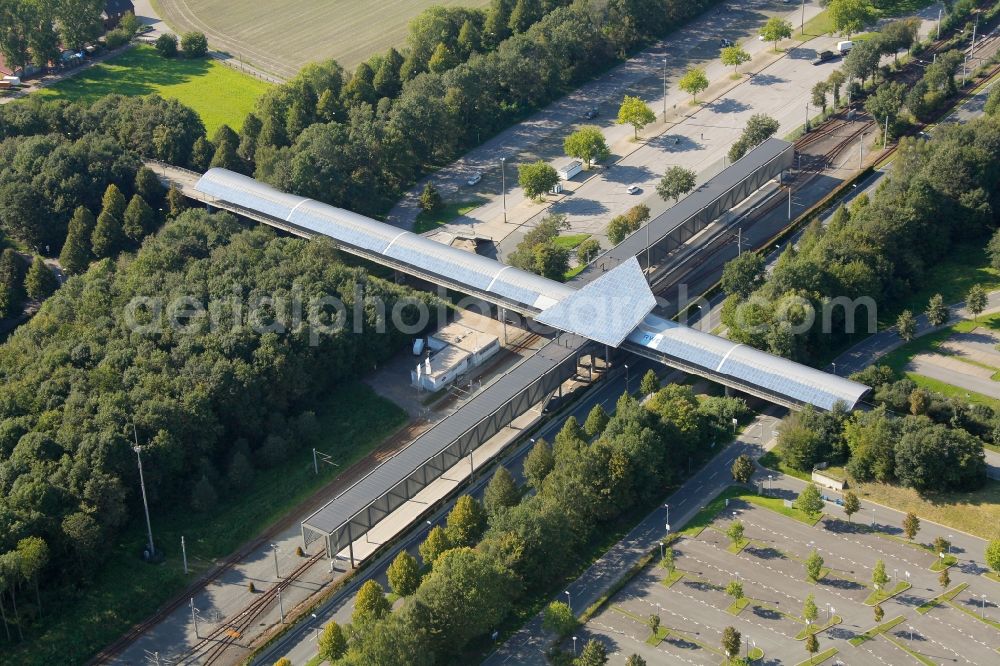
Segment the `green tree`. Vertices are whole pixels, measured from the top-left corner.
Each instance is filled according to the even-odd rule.
[[[477,541],[485,526],[486,514],[480,502],[470,495],[460,496],[446,519],[446,532],[449,543],[454,547],[471,546]]]
[[[775,134],[780,126],[778,121],[764,114],[754,114],[748,121],[740,137],[731,147],[728,153],[729,160],[735,162],[749,151]]]
[[[133,12],[127,12],[121,19],[119,23],[119,28],[125,32],[129,39],[133,38],[137,35],[141,25],[137,18]]]
[[[1000,574],[1000,538],[995,538],[990,541],[984,552],[984,557],[987,564],[994,572]]]
[[[914,538],[918,532],[920,527],[920,521],[914,512],[908,512],[904,518],[902,525],[905,536],[910,540]]]
[[[742,638],[740,632],[730,625],[724,628],[721,641],[721,646],[724,653],[730,659],[736,658],[739,654]]]
[[[184,33],[181,39],[181,47],[185,57],[190,58],[200,58],[206,56],[208,49],[208,45],[206,37],[203,33],[194,31]]]
[[[193,169],[197,171],[206,171],[209,167],[214,156],[215,148],[209,140],[203,136],[199,136],[193,144],[190,157],[190,162]]]
[[[914,18],[889,22],[881,27],[878,39],[883,53],[887,54],[891,53],[894,57],[894,61],[898,63],[898,50],[909,50],[917,40],[919,27],[921,22],[919,18]]]
[[[380,584],[374,580],[367,580],[359,589],[355,599],[354,609],[352,615],[352,625],[367,625],[388,615],[390,611],[390,605]]]
[[[176,35],[169,33],[162,33],[156,40],[154,44],[155,48],[160,55],[165,58],[171,58],[176,57],[178,50],[178,39]]]
[[[935,553],[939,556],[949,551],[951,544],[948,539],[941,536],[939,536],[934,539],[933,546]]]
[[[574,666],[604,666],[608,661],[605,645],[598,639],[592,639],[587,641],[582,650],[579,658],[574,661]]]
[[[626,659],[625,666],[647,666],[647,662],[639,655],[634,653]]]
[[[876,623],[880,623],[884,617],[884,610],[880,604],[876,604],[873,608],[873,613],[874,619]]]
[[[878,558],[874,567],[872,574],[872,584],[879,590],[884,590],[887,584],[890,580],[886,573],[884,561]]]
[[[805,567],[808,579],[814,582],[818,581],[821,575],[824,564],[824,560],[815,548],[805,561]]]
[[[254,476],[254,470],[246,454],[238,450],[233,456],[227,472],[227,479],[233,488],[246,488],[252,483]]]
[[[29,298],[40,301],[43,300],[55,292],[59,285],[58,280],[40,256],[36,255],[33,260],[25,278],[25,290]]]
[[[537,491],[541,489],[542,482],[549,474],[552,470],[555,462],[551,447],[545,440],[540,438],[534,445],[523,463],[524,474],[528,484]]]
[[[804,646],[806,650],[810,655],[810,662],[812,662],[813,655],[819,651],[819,644],[818,639],[814,633],[810,633],[806,638]]]
[[[754,472],[754,464],[752,459],[746,454],[742,454],[734,460],[731,469],[732,476],[735,480],[741,483],[748,483]]]
[[[171,218],[175,218],[188,208],[187,201],[181,190],[172,185],[168,190],[167,195],[167,205],[168,213]]]
[[[899,82],[885,82],[878,86],[874,93],[865,100],[865,110],[883,124],[888,117],[890,132],[898,116],[906,97],[907,87]]]
[[[984,289],[981,285],[977,284],[970,288],[966,296],[966,307],[969,312],[973,314],[975,320],[978,320],[978,315],[985,310],[988,302],[987,295]]]
[[[113,257],[124,248],[126,238],[119,219],[103,210],[97,220],[96,226],[91,237],[91,250],[93,255],[98,258]]]
[[[809,593],[804,601],[803,610],[803,619],[805,619],[808,624],[815,622],[818,617],[818,609],[813,594]]]
[[[344,656],[347,650],[347,639],[345,633],[339,624],[335,621],[331,621],[325,626],[318,639],[318,651],[319,655],[322,659],[334,662]]]
[[[420,581],[420,574],[418,565],[415,557],[405,550],[401,550],[386,570],[387,580],[391,590],[396,594],[403,597],[411,596],[418,588]]]
[[[675,203],[683,196],[694,189],[696,180],[696,176],[694,172],[679,166],[672,166],[665,173],[657,185],[656,190],[660,197],[665,201],[673,199]]]
[[[650,614],[647,619],[647,624],[651,631],[653,636],[656,636],[658,630],[660,626],[661,622],[659,615],[655,614]]]
[[[486,488],[483,499],[484,508],[489,516],[493,516],[499,513],[502,509],[512,507],[518,504],[520,500],[520,493],[512,475],[505,467],[500,466],[494,474]]]
[[[21,576],[26,582],[32,582],[36,593],[36,600],[39,611],[41,611],[41,604],[39,586],[39,577],[49,562],[50,550],[45,540],[37,536],[29,536],[18,541],[16,552]]]
[[[125,211],[123,223],[123,230],[126,236],[135,242],[139,242],[146,235],[154,230],[155,224],[155,216],[152,208],[137,193],[131,199]]]
[[[910,413],[915,416],[925,414],[929,408],[931,403],[931,397],[929,392],[925,389],[917,388],[912,391],[909,396],[909,403]]]
[[[567,603],[560,601],[553,601],[548,604],[543,613],[543,628],[548,631],[564,637],[568,635],[579,626],[579,622],[572,612]]]
[[[660,561],[660,567],[667,570],[671,575],[675,569],[675,553],[672,547],[668,545],[664,548],[663,552],[664,554]]]
[[[583,429],[589,438],[594,438],[603,432],[609,421],[609,417],[602,405],[598,402],[590,411],[584,424]]]
[[[829,84],[825,81],[819,81],[814,84],[811,90],[811,100],[813,105],[821,108],[822,112],[825,113],[827,105],[827,94],[829,90]]]
[[[692,95],[692,102],[697,103],[697,94],[708,88],[709,84],[709,80],[703,69],[698,67],[689,67],[681,78],[678,83],[679,88],[683,91]]]
[[[600,161],[607,159],[610,155],[610,150],[604,136],[599,127],[592,125],[585,125],[572,133],[564,140],[564,151],[567,155],[584,160],[589,167],[594,160]]]
[[[642,203],[631,208],[624,214],[612,218],[607,228],[606,233],[610,242],[615,245],[619,243],[628,235],[641,228],[642,224],[650,219],[650,209]]]
[[[841,88],[846,81],[846,77],[840,69],[832,71],[827,79],[829,85],[829,89],[832,93],[834,107],[839,107],[840,103],[840,98]]]
[[[443,202],[438,190],[429,182],[427,182],[419,198],[419,207],[426,212],[433,212],[442,208]]]
[[[191,492],[191,507],[197,512],[204,513],[209,511],[214,508],[218,500],[217,492],[211,482],[206,475],[202,475],[201,479],[195,484]]]
[[[541,160],[540,160],[529,164],[518,165],[519,185],[524,189],[526,196],[532,199],[538,199],[557,185],[560,179],[555,169]]]
[[[950,581],[951,583],[949,572],[947,567],[940,572],[938,581],[942,589],[947,589],[950,585]]]
[[[736,295],[740,300],[744,300],[764,283],[766,276],[766,260],[760,252],[744,252],[729,261],[724,266],[720,286],[727,295]]]
[[[602,248],[599,241],[592,237],[586,239],[580,243],[576,250],[577,259],[580,264],[587,264],[601,254]]]
[[[798,496],[794,503],[795,507],[810,516],[814,516],[819,514],[823,511],[824,503],[820,493],[816,485],[809,483]]]
[[[449,47],[442,42],[437,45],[428,63],[428,67],[432,73],[443,73],[450,69],[454,68],[458,63],[458,59]]]
[[[67,236],[61,251],[59,259],[60,265],[65,272],[72,275],[83,273],[89,264],[90,256],[90,236],[96,223],[92,214],[84,206],[78,206],[75,211],[69,223]]]
[[[431,529],[426,538],[420,545],[418,549],[425,565],[432,566],[441,554],[453,547],[449,541],[446,530],[440,526],[436,526]]]
[[[727,585],[726,590],[726,594],[732,597],[736,601],[741,600],[744,596],[744,590],[741,582],[737,580],[731,580]]]
[[[853,514],[858,512],[860,509],[860,504],[859,499],[855,493],[849,490],[844,496],[843,503],[843,509],[849,520],[850,521]]]
[[[742,543],[744,539],[744,527],[741,521],[737,520],[732,521],[727,529],[726,533],[728,537],[734,545],[738,545]]]
[[[122,221],[127,206],[125,197],[116,185],[112,183],[106,189],[102,198],[102,212],[107,212],[118,220]]]
[[[898,317],[896,323],[896,329],[899,336],[904,342],[908,342],[913,339],[916,329],[916,320],[911,311],[907,309],[902,312]]]
[[[275,662],[273,666],[293,666],[291,660],[286,657],[282,657]]]
[[[943,303],[943,296],[940,294],[935,294],[929,300],[927,309],[925,311],[929,324],[934,327],[940,326],[947,322],[949,315],[948,307]]]
[[[764,41],[772,42],[774,50],[777,51],[777,43],[783,39],[790,38],[792,34],[792,27],[790,22],[777,16],[770,18],[762,28],[760,34],[764,39]]]
[[[734,73],[738,73],[738,67],[742,64],[750,62],[751,58],[750,54],[744,50],[741,46],[737,45],[722,48],[720,52],[721,61],[725,66],[734,66]]]
[[[640,391],[641,395],[646,396],[651,395],[660,389],[659,380],[654,370],[650,369],[644,374],[640,383]]]
[[[51,9],[54,13],[55,22],[58,26],[64,45],[75,50],[80,50],[89,42],[95,42],[103,30],[101,14],[105,6],[104,0],[61,0],[51,5]]]
[[[153,171],[147,167],[143,166],[137,171],[134,186],[136,194],[141,197],[151,206],[157,206],[162,202],[165,191],[163,186]]]
[[[876,14],[870,0],[830,0],[827,10],[836,30],[850,37],[852,34],[860,32],[869,24],[875,20]]]
[[[637,139],[639,131],[649,124],[655,121],[655,114],[649,106],[639,98],[626,95],[619,109],[617,117],[617,124],[629,124],[633,126],[634,130],[634,138]]]

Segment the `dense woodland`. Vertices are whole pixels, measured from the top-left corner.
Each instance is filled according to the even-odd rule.
[[[645,510],[686,473],[691,458],[698,463],[711,453],[711,443],[731,436],[731,420],[748,414],[744,402],[731,398],[696,399],[688,387],[672,385],[660,390],[644,405],[632,396],[622,395],[611,418],[597,405],[582,427],[571,417],[551,446],[540,439],[524,463],[528,487],[518,488],[505,468],[497,471],[486,491],[484,505],[467,496],[459,499],[444,528],[435,528],[418,550],[429,571],[421,575],[412,557],[403,552],[388,572],[393,592],[406,598],[401,608],[392,613],[377,583],[371,582],[359,593],[351,625],[327,631],[327,636],[339,632],[348,640],[320,642],[326,656],[345,664],[429,664],[469,663],[466,651],[499,627],[525,602],[553,591],[553,584],[579,564],[593,540],[635,510]]]
[[[146,241],[140,251],[97,262],[85,274],[69,279],[0,349],[0,600],[13,601],[15,594],[44,571],[43,588],[86,580],[100,563],[99,548],[140,511],[132,429],[144,446],[145,480],[151,505],[207,512],[218,498],[247,484],[255,468],[279,464],[294,447],[308,446],[317,435],[315,415],[310,411],[315,397],[393,353],[407,338],[390,325],[384,334],[372,333],[380,315],[372,300],[381,298],[389,312],[398,300],[412,298],[409,291],[343,265],[330,241],[277,238],[266,226],[244,231],[230,215],[187,210]],[[311,296],[339,296],[348,308],[347,329],[337,334],[318,334],[317,344],[310,344],[311,326],[261,332],[257,326],[289,321],[289,304],[254,307],[260,298],[290,299],[297,292],[307,305]],[[211,316],[181,316],[182,327],[138,332],[128,324],[130,310],[139,324],[150,324],[148,310],[127,308],[133,297],[171,298],[189,296],[211,308]],[[365,284],[362,335],[352,333],[356,282]],[[42,542],[49,555],[36,567],[20,545]],[[415,305],[403,307],[404,319],[414,318]],[[319,320],[327,324],[334,315],[329,311]]]

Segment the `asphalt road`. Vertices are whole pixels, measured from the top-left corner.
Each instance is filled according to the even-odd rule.
[[[757,458],[765,451],[762,443],[771,439],[774,426],[778,419],[775,415],[767,414],[756,418],[732,444],[722,448],[710,462],[692,476],[676,491],[666,499],[666,504],[650,513],[622,539],[593,564],[575,581],[566,588],[574,612],[578,614],[595,602],[618,577],[658,544],[667,533],[668,524],[675,530],[679,529],[707,503],[732,482],[730,471],[734,459],[744,453]],[[487,666],[498,666],[502,664],[546,664],[544,650],[551,639],[542,629],[542,617],[539,613],[483,662]],[[563,592],[552,600],[562,600],[567,596]]]

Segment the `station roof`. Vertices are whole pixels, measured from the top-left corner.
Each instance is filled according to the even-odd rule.
[[[786,396],[801,404],[809,404],[829,410],[839,401],[852,410],[870,388],[862,384],[780,357],[688,327],[655,315],[649,315],[628,337],[629,342],[649,348],[694,366],[702,367],[715,373],[731,377],[745,384],[756,385],[773,393]]]

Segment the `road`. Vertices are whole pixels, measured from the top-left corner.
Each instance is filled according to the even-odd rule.
[[[335,619],[339,622],[349,621],[353,606],[353,597],[359,587],[367,580],[374,578],[387,588],[385,570],[400,551],[406,549],[419,558],[417,548],[433,525],[442,524],[456,497],[443,506],[427,523],[415,525],[406,537],[386,551],[360,573],[348,584],[315,611],[316,619],[300,622],[280,640],[259,655],[252,663],[269,666],[285,655],[295,664],[304,664],[316,654],[315,627]],[[522,463],[537,438],[544,438],[551,443],[568,416],[574,416],[582,424],[595,404],[601,404],[609,414],[613,413],[617,399],[626,389],[626,378],[631,390],[635,390],[642,375],[656,364],[644,359],[628,360],[629,371],[626,375],[623,368],[611,372],[607,378],[589,391],[565,412],[538,430],[531,439],[527,438],[503,460],[502,464],[509,469],[518,481],[523,480]],[[463,493],[481,496],[492,474],[482,476]]]
[[[675,530],[679,529],[716,495],[733,482],[730,471],[733,462],[739,455],[746,454],[756,458],[764,453],[765,448],[762,444],[772,439],[774,428],[778,420],[779,408],[772,408],[769,412],[759,416],[729,445],[721,449],[713,459],[666,499],[666,505],[651,512],[621,540],[595,562],[575,581],[566,588],[574,612],[578,614],[595,602],[615,580],[655,547],[666,534],[666,525]],[[540,612],[483,662],[485,666],[498,666],[504,664],[546,664],[545,651],[551,639],[542,628],[542,616]],[[553,600],[563,600],[566,593],[560,593]]]

